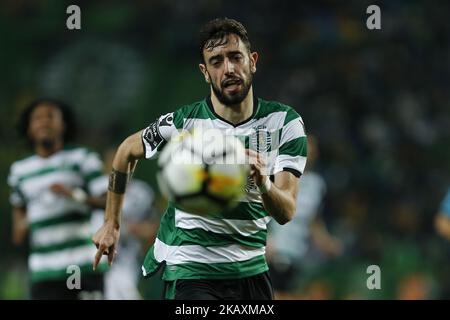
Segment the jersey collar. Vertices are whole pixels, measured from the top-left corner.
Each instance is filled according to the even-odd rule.
[[[225,119],[216,113],[214,109],[212,104],[211,95],[208,95],[205,99],[208,107],[215,117],[228,124],[234,127],[237,127],[242,125],[248,122],[253,119],[257,112],[257,110],[259,106],[259,101],[257,97],[253,95],[253,110],[251,116],[240,123],[234,124]]]

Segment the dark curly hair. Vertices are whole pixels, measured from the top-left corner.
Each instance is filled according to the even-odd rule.
[[[45,104],[51,105],[56,107],[60,110],[65,127],[64,134],[63,138],[65,143],[70,142],[75,138],[76,132],[76,127],[75,118],[71,106],[59,100],[51,98],[40,98],[33,101],[25,108],[20,117],[18,122],[17,127],[19,135],[27,140],[31,147],[33,143],[29,137],[28,132],[31,114],[39,106]]]
[[[201,28],[200,33],[200,44],[199,49],[200,57],[200,61],[204,62],[203,49],[211,49],[218,46],[223,45],[227,43],[227,36],[231,34],[237,35],[242,41],[250,53],[251,47],[247,31],[243,25],[239,22],[233,19],[225,18],[217,18],[208,22]]]

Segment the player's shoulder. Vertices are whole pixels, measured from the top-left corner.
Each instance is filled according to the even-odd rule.
[[[274,110],[275,111],[287,111],[292,110],[294,109],[290,106],[279,101],[272,100],[268,100],[258,97],[258,102],[259,100],[260,107]]]
[[[174,113],[175,117],[190,118],[196,118],[203,117],[205,114],[207,106],[206,99],[202,99],[202,100],[197,101],[178,107]]]
[[[13,162],[10,167],[10,174],[15,175],[21,175],[31,170],[35,167],[42,165],[42,159],[37,155],[33,153]],[[77,161],[75,160],[83,161],[88,154],[97,154],[97,152],[93,150],[88,147],[76,144],[66,144],[62,150],[54,155],[58,157],[61,156],[65,158],[71,159],[71,161]]]
[[[55,155],[58,157],[60,156],[63,158],[72,163],[78,163],[78,164],[82,163],[88,158],[93,156],[95,157],[99,157],[99,156],[98,152],[94,150],[87,146],[78,144],[68,144],[64,146],[59,155]]]
[[[63,150],[67,152],[83,152],[87,153],[96,152],[95,150],[88,146],[74,143],[71,143],[64,146]]]
[[[29,167],[35,163],[39,159],[37,155],[35,154],[29,154],[24,157],[13,162],[10,167],[10,174],[13,175],[17,175],[24,171]]]
[[[265,116],[276,113],[284,113],[284,117],[285,121],[283,122],[287,123],[296,118],[301,118],[300,114],[291,106],[281,102],[272,100],[266,100],[258,97],[259,107],[259,111],[260,115]]]

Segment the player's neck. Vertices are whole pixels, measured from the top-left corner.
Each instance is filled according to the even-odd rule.
[[[56,140],[50,143],[39,143],[35,144],[34,149],[36,154],[41,157],[46,158],[63,149],[63,141],[61,140]]]
[[[253,91],[251,87],[246,97],[241,103],[234,105],[225,105],[220,102],[212,91],[211,96],[211,101],[215,112],[221,117],[231,123],[236,124],[243,122],[251,117],[253,113],[253,109],[254,105],[253,100]]]

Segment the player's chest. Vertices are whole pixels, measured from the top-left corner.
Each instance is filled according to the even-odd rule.
[[[282,131],[282,123],[279,119],[267,117],[266,118],[254,119],[242,125],[236,127],[219,119],[186,119],[183,126],[183,130],[191,130],[195,128],[198,128],[207,133],[210,130],[218,130],[222,132],[224,136],[235,136],[244,144],[245,148],[255,150],[261,153],[271,153],[278,150],[280,143]]]

